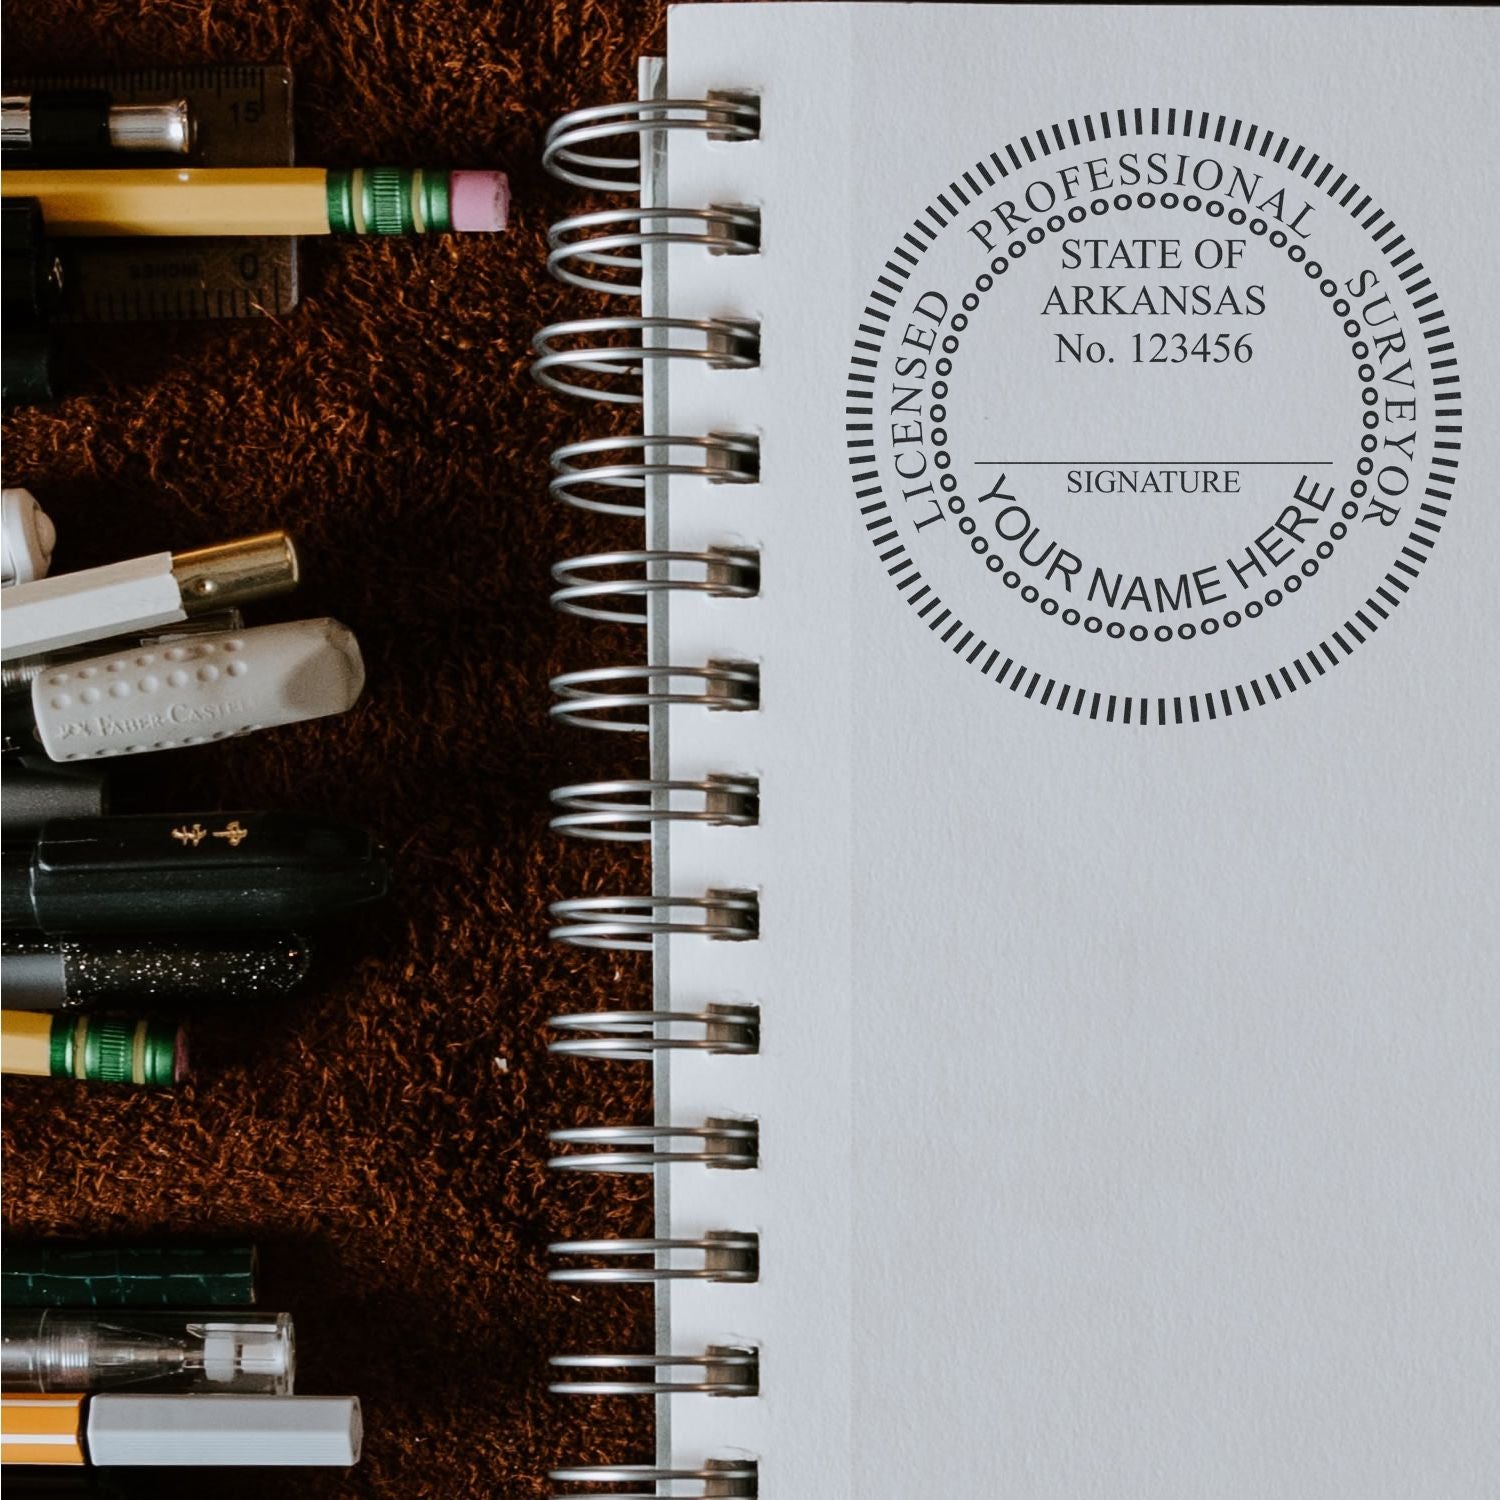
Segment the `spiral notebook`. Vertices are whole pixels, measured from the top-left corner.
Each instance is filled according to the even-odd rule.
[[[580,189],[578,214],[553,229],[553,270],[616,301],[538,336],[538,378],[586,400],[638,404],[638,437],[582,439],[553,456],[558,498],[619,516],[620,551],[558,566],[560,607],[643,625],[640,659],[560,677],[555,714],[569,724],[650,735],[651,778],[560,790],[561,832],[652,841],[653,890],[560,903],[556,936],[583,947],[651,949],[656,1012],[560,1018],[562,1048],[653,1061],[656,1117],[559,1133],[560,1168],[655,1172],[657,1240],[559,1247],[562,1276],[650,1281],[657,1297],[657,1348],[559,1351],[558,1387],[657,1398],[656,1460],[558,1472],[559,1494],[808,1497],[1437,1497],[1476,1500],[1500,1488],[1500,828],[1496,792],[1497,334],[1493,11],[750,5],[674,9],[666,63],[645,66],[641,101],[582,109],[549,137],[548,166]]]

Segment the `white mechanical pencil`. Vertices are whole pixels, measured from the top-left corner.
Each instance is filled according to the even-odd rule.
[[[283,531],[275,531],[222,544],[178,553],[166,552],[18,584],[0,592],[0,626],[3,630],[0,659],[39,654],[82,643],[108,639],[182,621],[202,611],[229,608],[292,588],[298,580],[298,561],[291,540]]]

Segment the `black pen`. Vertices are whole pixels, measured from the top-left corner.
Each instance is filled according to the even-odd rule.
[[[0,346],[0,404],[8,409],[18,405],[40,404],[55,399],[58,383],[54,346],[50,335],[44,327],[35,326],[10,329]]]
[[[60,162],[93,160],[116,152],[186,155],[195,141],[195,121],[188,101],[183,98],[149,103],[119,104],[103,89],[43,89],[0,96],[0,143],[6,156]]]
[[[33,198],[11,198],[0,205],[0,310],[8,324],[44,322],[57,308],[64,285],[64,268],[61,260],[46,237],[40,204]]]
[[[0,948],[0,977],[7,1009],[51,1012],[131,1003],[169,1007],[205,1000],[269,999],[290,993],[306,979],[311,963],[311,947],[297,934],[234,933],[174,939],[61,937],[25,932],[5,935]]]
[[[333,820],[282,812],[226,812],[50,821],[42,827],[33,844],[5,848],[0,859],[0,915],[6,924],[37,928],[48,934],[194,933],[293,930],[333,918],[386,894],[389,874],[383,851],[367,831]]]
[[[6,839],[33,832],[45,823],[55,818],[95,818],[104,816],[108,809],[108,787],[106,778],[99,772],[82,768],[64,767],[29,757],[6,758],[0,802],[0,819]]]
[[[0,212],[0,305],[6,332],[0,344],[0,402],[6,407],[52,400],[55,392],[54,348],[45,324],[60,296],[63,284],[63,263],[50,248],[44,235],[41,208],[35,199],[17,198],[7,201]]]

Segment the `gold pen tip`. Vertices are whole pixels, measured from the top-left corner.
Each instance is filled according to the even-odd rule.
[[[177,581],[185,608],[191,612],[204,608],[229,608],[295,588],[301,572],[293,540],[284,531],[274,531],[173,555],[172,572]]]

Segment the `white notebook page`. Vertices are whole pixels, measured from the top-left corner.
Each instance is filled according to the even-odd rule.
[[[753,1173],[672,1169],[672,1233],[758,1230],[763,1273],[755,1286],[674,1285],[668,1307],[674,1351],[745,1341],[762,1349],[759,1399],[674,1398],[672,1459],[756,1454],[763,1497],[1435,1497],[1479,1500],[1500,1488],[1500,1157],[1496,745],[1496,396],[1494,14],[1481,12],[698,5],[670,17],[669,95],[759,94],[763,139],[740,146],[674,133],[667,152],[670,201],[762,205],[763,253],[738,259],[673,248],[667,282],[674,317],[759,316],[764,363],[753,373],[672,366],[670,431],[760,433],[763,478],[755,490],[673,482],[670,545],[753,544],[764,554],[760,599],[671,599],[671,660],[758,660],[764,704],[753,714],[671,711],[671,774],[757,773],[763,786],[758,829],[673,828],[672,888],[758,887],[764,935],[757,943],[672,942],[673,1004],[749,999],[763,1007],[758,1058],[670,1056],[671,1114],[684,1125],[727,1112],[760,1119],[763,1164]],[[940,340],[993,256],[1005,257],[959,335],[950,395],[934,394]],[[1186,486],[1193,491],[1071,492],[1073,470]],[[1356,215],[1316,183],[1328,161],[1373,201]],[[937,511],[920,486],[951,472],[965,509]],[[1181,314],[1166,300],[1177,285],[1208,289]],[[905,601],[926,585],[942,616]],[[924,582],[901,588],[904,555]]]

